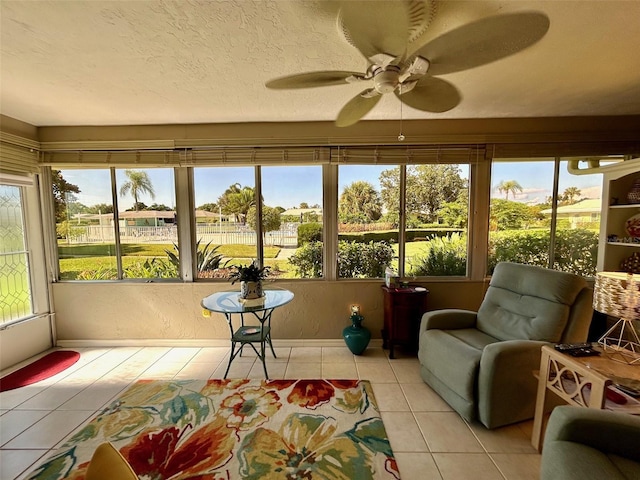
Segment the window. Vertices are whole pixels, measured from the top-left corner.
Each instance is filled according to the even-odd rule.
[[[194,168],[195,221],[197,249],[196,264],[197,278],[225,278],[227,273],[223,267],[240,264],[248,264],[258,257],[258,246],[255,229],[255,167],[207,167],[209,168]]]
[[[263,220],[262,225],[264,257],[264,264],[271,267],[271,274],[276,278],[318,278],[323,276],[323,213],[322,166],[289,166],[285,167],[261,167],[262,196],[263,200],[262,213]]]
[[[600,174],[572,176],[567,170],[568,160],[542,159],[494,160],[492,166],[492,186],[490,206],[488,268],[490,274],[498,261],[511,261],[541,266],[588,276],[595,275],[596,268],[602,179]],[[557,179],[557,192],[553,191]],[[554,206],[554,195],[558,199]],[[594,221],[595,214],[598,220]]]
[[[61,280],[104,280],[150,278],[178,278],[177,256],[172,260],[177,242],[173,169],[71,169],[52,171],[52,178],[59,263],[59,275]],[[119,209],[116,214],[114,207],[114,196]]]
[[[469,165],[447,164],[406,165],[406,197],[405,274],[412,277],[431,276],[467,276],[467,258],[469,195],[468,181],[469,175]]]
[[[119,169],[115,170],[116,180],[116,190],[118,198],[118,218],[121,259],[124,278],[179,278],[179,263],[172,254],[177,253],[178,241],[176,218],[174,170],[170,169],[153,168],[141,169]]]
[[[371,165],[339,165],[338,170],[338,277],[343,278],[377,278],[384,277],[385,268],[391,265],[393,258],[397,256],[399,209],[399,167]]]
[[[1,322],[6,323],[26,317],[33,313],[32,300],[32,292],[29,273],[30,258],[24,224],[23,213],[22,188],[16,186],[0,185],[0,290],[2,315]]]
[[[557,213],[553,255],[553,268],[586,276],[595,276],[596,270],[600,223],[600,216],[602,201],[602,174],[572,175],[567,169],[570,159],[560,159],[559,164],[558,191]]]
[[[469,201],[468,185],[469,165],[425,163],[402,165],[339,165],[338,229],[339,233],[338,266],[339,276],[343,278],[376,278],[384,276],[385,268],[389,265],[403,276],[415,277],[432,276],[465,276],[467,269],[467,236]]]

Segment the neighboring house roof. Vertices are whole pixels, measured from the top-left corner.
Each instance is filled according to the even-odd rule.
[[[127,211],[119,213],[119,218],[131,219],[146,218],[175,218],[175,211],[162,211],[144,210],[142,211]]]
[[[217,218],[221,216],[220,214],[219,213],[211,212],[204,210],[196,210],[195,213],[195,217],[198,218]],[[223,215],[222,215],[223,218],[225,216]]]
[[[322,208],[293,208],[285,211],[281,213],[282,216],[295,215],[299,216],[308,213],[315,213],[319,215],[322,215]]]
[[[566,205],[558,207],[557,210],[558,215],[581,214],[600,213],[602,206],[602,199],[586,199],[571,205]],[[546,209],[541,211],[542,214],[549,215],[552,213],[552,209]]]

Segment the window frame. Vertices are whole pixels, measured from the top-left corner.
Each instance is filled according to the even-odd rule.
[[[406,165],[422,163],[469,163],[469,203],[467,245],[467,271],[465,277],[415,277],[416,281],[459,282],[472,282],[485,281],[489,240],[489,217],[491,186],[491,171],[493,163],[500,158],[512,161],[536,158],[536,155],[526,155],[524,150],[510,156],[497,156],[495,146],[490,143],[469,146],[459,145],[362,146],[348,147],[332,146],[298,148],[290,158],[281,147],[243,148],[234,149],[222,148],[214,150],[176,150],[171,153],[164,152],[164,158],[172,159],[162,166],[174,168],[176,211],[181,218],[188,218],[189,222],[179,221],[178,236],[181,263],[179,279],[152,279],[153,282],[219,282],[225,279],[197,279],[195,273],[195,219],[192,214],[194,207],[194,168],[203,166],[253,166],[256,179],[256,197],[260,199],[261,181],[261,167],[273,165],[322,165],[323,217],[324,234],[323,245],[323,277],[311,279],[285,279],[289,281],[379,281],[379,279],[363,279],[341,278],[337,277],[338,213],[338,166],[344,163],[404,165],[401,170],[404,181],[401,188],[402,193],[406,190]],[[406,235],[406,199],[404,193],[400,198],[399,236],[400,242],[399,257],[400,274],[404,276],[404,263]],[[126,162],[107,166],[114,172],[116,168],[161,166],[144,163],[139,165]],[[81,168],[81,162],[77,161],[73,164],[59,165],[53,160],[46,164],[59,168]],[[262,236],[257,234],[259,262],[264,261]],[[575,157],[547,155],[545,150],[545,158],[554,158],[558,168],[559,162]],[[139,282],[140,279],[120,279],[112,281]],[[253,151],[263,155],[261,159],[246,153]],[[89,162],[84,168],[96,168],[96,162]],[[308,156],[310,150],[316,152],[312,157]],[[554,178],[557,183],[559,177],[556,171]],[[463,158],[468,158],[467,162],[458,161]],[[557,209],[557,197],[553,207]],[[57,252],[53,258],[58,261]]]
[[[0,322],[0,331],[22,323],[44,317],[51,311],[50,304],[51,295],[49,282],[51,271],[47,263],[47,256],[45,252],[47,235],[44,223],[40,221],[42,217],[42,211],[43,187],[38,176],[19,178],[9,178],[5,175],[0,173],[0,184],[19,187],[21,199],[21,212],[23,223],[24,247],[27,254],[27,275],[30,286],[30,313],[25,316],[5,322]]]

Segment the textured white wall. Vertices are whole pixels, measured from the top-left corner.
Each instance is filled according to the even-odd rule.
[[[52,346],[51,333],[48,315],[30,321],[21,323],[8,328],[0,332],[0,370],[8,368],[21,362],[48,349]]]
[[[58,341],[113,341],[150,340],[183,342],[194,341],[229,340],[229,330],[223,315],[214,313],[210,318],[203,317],[200,302],[202,298],[216,291],[230,289],[228,283],[58,283],[53,286]],[[274,286],[290,289],[296,295],[292,302],[275,310],[272,318],[273,340],[305,340],[340,339],[343,328],[349,325],[349,305],[359,304],[365,318],[364,326],[370,329],[374,338],[380,338],[383,320],[383,300],[380,281],[343,281],[337,282],[311,281],[278,282]],[[449,307],[476,309],[479,305],[485,288],[482,282],[442,283],[425,284],[430,290],[429,309]]]

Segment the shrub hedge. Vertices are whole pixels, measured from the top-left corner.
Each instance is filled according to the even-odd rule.
[[[313,222],[308,223],[304,223],[298,226],[297,233],[297,240],[298,248],[310,242],[322,242],[322,233],[323,231],[321,223]]]
[[[550,232],[546,230],[524,230],[520,231],[513,231],[495,232],[490,235],[490,239],[488,263],[489,273],[493,272],[496,264],[501,261],[508,261],[536,265],[546,267],[549,261]],[[598,246],[598,232],[584,229],[564,229],[556,231],[554,263],[553,268],[583,276],[595,276]]]
[[[385,268],[390,264],[393,257],[393,249],[387,242],[372,242],[365,244],[356,242],[338,241],[338,273],[341,278],[379,278],[384,277]],[[296,251],[288,260],[294,267],[299,278],[318,278],[322,276],[322,256],[323,242],[313,241],[305,244]]]

